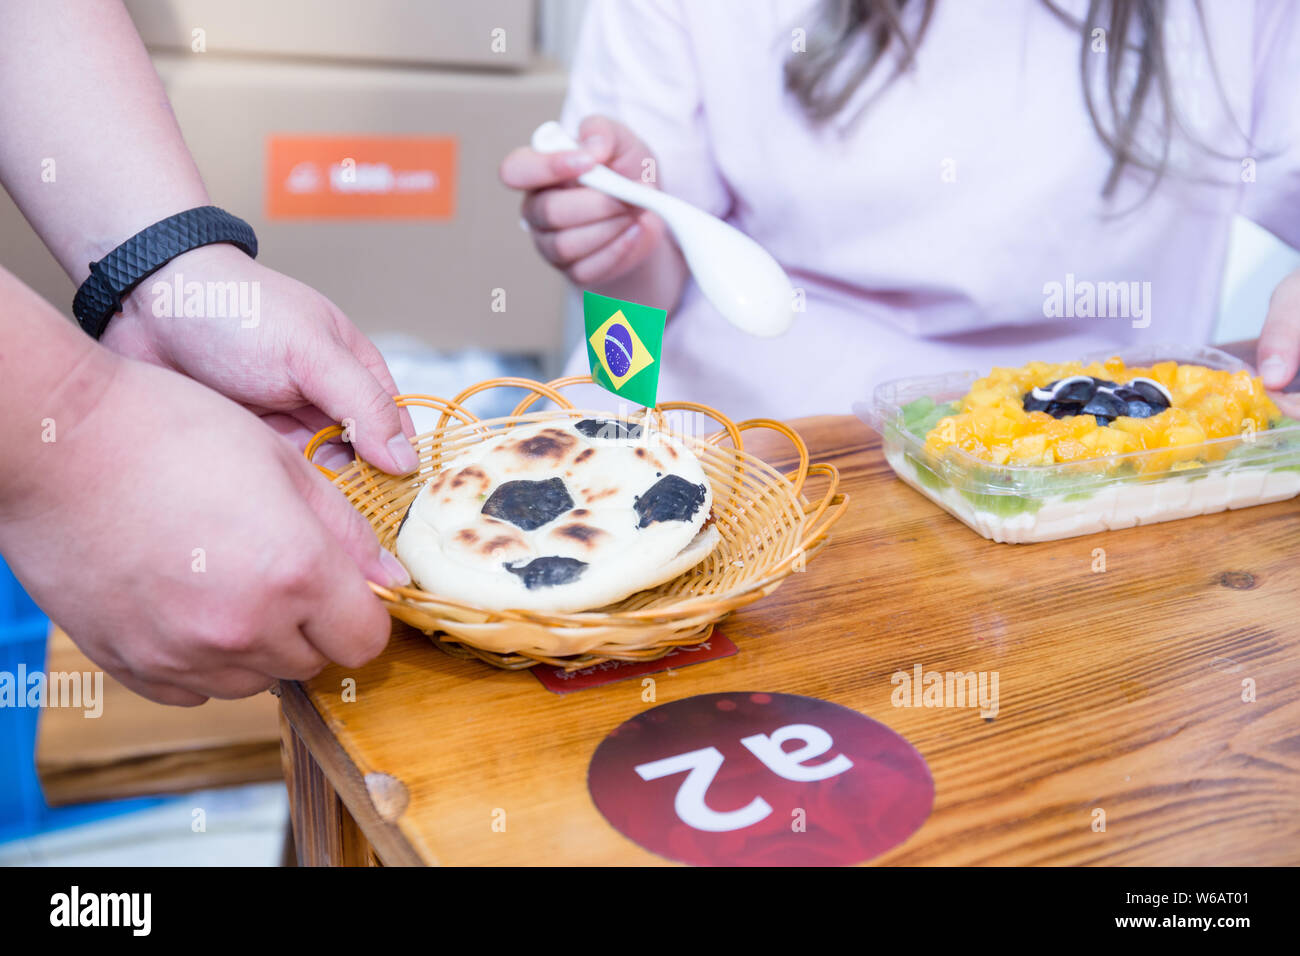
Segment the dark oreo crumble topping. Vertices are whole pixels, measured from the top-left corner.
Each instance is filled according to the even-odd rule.
[[[575,429],[586,437],[608,439],[635,439],[640,437],[642,433],[642,426],[638,424],[628,424],[615,420],[593,419],[584,419],[574,424]]]
[[[507,571],[520,577],[526,588],[530,590],[542,587],[551,587],[569,583],[580,577],[588,565],[584,562],[573,558],[557,556],[543,556],[523,564],[503,563]]]
[[[1098,425],[1108,426],[1117,417],[1149,418],[1171,407],[1171,397],[1164,387],[1150,379],[1137,378],[1122,386],[1110,380],[1080,375],[1055,381],[1042,388],[1035,388],[1023,395],[1022,402],[1026,412],[1042,411],[1058,419],[1081,414],[1094,416]]]
[[[546,524],[573,508],[574,504],[562,479],[556,477],[544,481],[514,480],[500,484],[482,506],[481,514],[509,522],[526,531],[531,531]]]
[[[669,475],[660,479],[635,501],[634,508],[640,519],[638,527],[643,528],[656,521],[689,521],[706,499],[707,488],[702,484],[694,484],[676,475]]]

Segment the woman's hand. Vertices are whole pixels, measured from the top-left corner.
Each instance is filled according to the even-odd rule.
[[[1300,393],[1281,394],[1281,390],[1291,383],[1300,369],[1300,269],[1285,278],[1274,291],[1257,348],[1257,368],[1264,385],[1272,391],[1272,396],[1283,413],[1295,418],[1300,418]]]
[[[657,250],[673,244],[666,240],[666,228],[660,217],[578,184],[576,178],[599,163],[630,179],[658,188],[655,160],[649,149],[625,126],[605,117],[594,116],[584,119],[578,132],[582,150],[545,154],[523,146],[510,153],[500,165],[500,178],[505,185],[525,192],[521,213],[542,256],[579,286],[595,286],[617,280],[643,265]]]
[[[391,401],[397,389],[380,353],[335,305],[308,286],[260,265],[232,246],[220,244],[191,250],[144,280],[125,301],[122,313],[113,317],[101,341],[119,354],[183,372],[264,417],[275,430],[302,448],[312,433],[329,424],[352,420],[352,443],[358,455],[383,470],[401,475],[419,466],[408,438],[415,433],[408,414]]]
[[[307,680],[329,660],[357,668],[383,650],[389,634],[390,618],[365,583],[397,584],[410,580],[398,561],[380,548],[369,525],[301,455],[249,413],[183,376],[96,349],[41,407],[51,429],[48,445],[26,438],[0,489],[0,550],[33,597],[94,661],[137,693],[159,702],[192,706],[209,697],[233,698],[258,693],[278,679]]]

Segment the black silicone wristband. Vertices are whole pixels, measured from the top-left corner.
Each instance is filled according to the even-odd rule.
[[[148,276],[179,255],[202,246],[217,243],[231,243],[255,259],[258,249],[256,235],[248,223],[215,206],[205,206],[185,211],[157,222],[128,239],[97,262],[89,263],[90,274],[77,291],[73,305],[73,312],[81,327],[94,338],[100,338],[113,315],[120,311],[122,299]]]

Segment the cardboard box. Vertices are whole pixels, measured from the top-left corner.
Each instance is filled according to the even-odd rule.
[[[558,69],[515,74],[467,73],[156,55],[154,59],[214,203],[251,222],[260,239],[259,261],[315,287],[334,301],[366,333],[405,332],[441,350],[479,346],[509,353],[543,355],[563,347],[564,279],[538,256],[527,233],[520,228],[519,195],[500,185],[496,170],[507,151],[526,142],[535,125],[558,114],[566,81]],[[68,315],[75,290],[6,197],[0,215],[0,262]]]
[[[535,52],[535,0],[263,0],[126,0],[126,6],[148,47],[161,51],[251,54],[397,62],[518,70],[528,65]]]

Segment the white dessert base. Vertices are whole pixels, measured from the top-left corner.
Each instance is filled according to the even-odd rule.
[[[953,487],[927,488],[900,448],[886,448],[886,459],[899,477],[986,538],[1001,543],[1032,543],[1126,528],[1286,500],[1300,494],[1300,471],[1251,468],[1221,471],[1197,478],[1169,477],[1143,482],[1120,482],[1101,487],[1086,498],[1067,499],[1064,495],[1044,498],[1040,507],[1007,517],[983,511]]]

